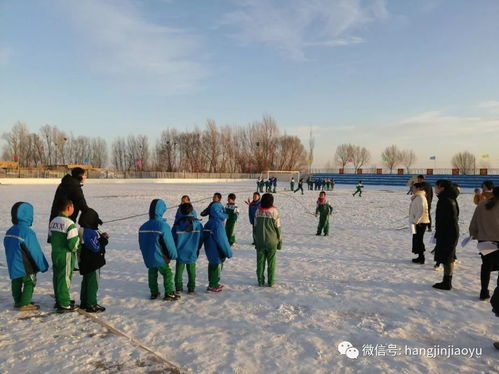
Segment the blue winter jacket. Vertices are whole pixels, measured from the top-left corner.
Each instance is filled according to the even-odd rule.
[[[48,263],[43,253],[37,238],[35,232],[30,228],[33,222],[33,206],[25,202],[15,203],[12,208],[11,213],[13,226],[5,233],[4,244],[9,274],[11,279],[15,279],[39,272],[46,272],[48,269]]]
[[[154,199],[151,203],[149,211],[150,220],[143,224],[139,230],[139,245],[143,256],[144,262],[147,268],[154,268],[162,266],[177,258],[177,250],[172,235],[170,226],[166,222],[163,216],[167,209],[165,202],[160,199]]]
[[[211,206],[209,214],[209,221],[205,224],[203,232],[205,252],[210,264],[220,264],[226,258],[232,258],[232,251],[225,231],[224,220],[227,219],[227,215],[223,206],[220,202],[214,202]]]
[[[254,221],[256,212],[258,208],[260,205],[260,200],[255,201],[257,202],[253,201],[249,204],[248,210],[249,220],[252,226],[254,225]]]
[[[174,223],[174,227],[176,225],[179,219],[183,217],[182,213],[180,211],[180,207],[179,207],[176,212]],[[194,210],[193,209],[192,216],[195,218],[197,218],[197,212]]]
[[[195,263],[199,255],[199,250],[203,243],[203,227],[199,220],[195,217],[195,212],[185,215],[177,211],[178,217],[172,229],[172,233],[177,249],[177,262],[183,264],[188,264]]]

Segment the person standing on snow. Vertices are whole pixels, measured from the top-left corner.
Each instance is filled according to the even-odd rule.
[[[412,229],[412,253],[417,254],[418,258],[412,259],[412,263],[425,264],[425,259],[424,253],[425,251],[425,245],[423,240],[425,231],[429,222],[428,211],[428,207],[423,183],[416,183],[412,185],[412,192],[411,201],[409,209],[409,223]]]
[[[319,216],[319,222],[316,235],[319,236],[324,232],[324,236],[329,236],[329,218],[332,214],[333,208],[326,199],[326,192],[321,191],[318,199],[315,213],[315,217]]]
[[[359,197],[363,196],[362,195],[362,191],[364,187],[364,184],[363,186],[362,181],[359,181],[357,185],[356,184],[356,189],[354,193],[351,195],[354,196],[358,193],[359,193]]]
[[[499,187],[494,187],[492,197],[479,203],[474,212],[469,228],[470,236],[474,239],[478,240],[478,246],[482,260],[481,271],[481,285],[480,300],[487,300],[490,296],[488,286],[490,279],[490,272],[499,270]],[[499,277],[496,283],[499,287]]]
[[[443,263],[444,271],[443,281],[432,286],[435,288],[445,290],[452,290],[452,280],[455,258],[456,260],[456,248],[459,237],[459,227],[458,223],[459,215],[459,206],[456,200],[459,194],[458,188],[450,180],[438,180],[435,185],[435,189],[438,199],[435,221],[435,235],[436,245],[434,251],[434,259],[437,264]]]

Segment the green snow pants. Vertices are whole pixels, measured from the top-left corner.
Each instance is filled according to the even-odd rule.
[[[210,264],[209,262],[208,267],[208,276],[209,286],[210,288],[214,288],[218,286],[220,281],[220,276],[223,264]]]
[[[73,272],[76,260],[76,256],[74,252],[63,250],[52,250],[51,256],[53,265],[53,283],[54,293],[57,305],[63,307],[68,307],[70,304],[70,289]]]
[[[272,286],[274,284],[275,276],[276,255],[277,247],[269,247],[267,248],[256,248],[257,256],[257,266],[256,273],[259,286],[263,286],[265,283],[265,267],[267,264],[267,274],[268,286]]]
[[[327,214],[324,215],[320,215],[319,218],[319,222],[317,230],[317,235],[321,235],[323,230],[325,236],[329,234],[329,215]]]
[[[231,246],[236,242],[235,237],[234,231],[236,223],[236,220],[229,220],[229,218],[226,222],[225,229],[226,233],[229,243]]]
[[[362,189],[360,188],[356,188],[356,189],[353,195],[354,196],[358,193],[359,193],[359,197],[363,196],[362,195]]]
[[[80,298],[80,307],[85,309],[98,304],[97,301],[97,294],[99,286],[100,270],[97,270],[90,273],[83,275],[81,287]]]
[[[290,183],[290,191],[294,191],[294,183]]]
[[[173,274],[168,263],[159,267],[149,268],[148,271],[148,282],[151,294],[152,295],[159,295],[158,282],[158,271],[163,277],[163,283],[165,291],[165,295],[172,294],[174,292],[173,281]]]
[[[36,284],[36,274],[31,274],[20,278],[12,279],[11,282],[11,289],[15,304],[15,307],[19,307],[28,305],[31,303],[33,291]]]
[[[189,291],[194,291],[195,287],[196,273],[196,263],[187,264],[183,264],[176,261],[175,280],[175,288],[178,292],[183,289],[183,274],[184,268],[187,268],[188,280],[187,287]]]

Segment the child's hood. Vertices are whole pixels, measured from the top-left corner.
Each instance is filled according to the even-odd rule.
[[[161,219],[166,211],[167,210],[167,206],[165,202],[163,200],[159,199],[155,199],[151,202],[149,210],[149,215],[150,219]]]
[[[89,208],[84,211],[81,214],[78,222],[81,227],[96,230],[98,230],[98,226],[102,224],[103,223],[99,217],[97,212],[93,209]]]
[[[13,205],[11,212],[12,224],[23,224],[31,226],[33,222],[33,207],[30,203],[24,202],[18,202]]]

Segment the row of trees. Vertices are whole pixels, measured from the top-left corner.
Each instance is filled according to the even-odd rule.
[[[304,170],[307,163],[307,153],[299,138],[281,133],[275,120],[269,116],[264,116],[262,120],[243,127],[218,127],[215,121],[208,120],[203,130],[197,128],[192,131],[179,131],[175,129],[165,129],[152,145],[146,135],[133,135],[115,138],[110,147],[110,164],[117,170],[134,170],[147,171],[152,170],[172,172],[178,171],[195,172],[259,172],[263,170]],[[3,149],[2,159],[19,161],[21,167],[35,167],[45,165],[80,164],[91,164],[95,167],[109,167],[108,147],[105,139],[70,135],[53,126],[43,126],[38,133],[30,133],[25,123],[16,123],[9,132],[3,134],[2,138],[6,143]]]
[[[2,137],[6,144],[3,149],[2,156],[2,160],[11,160],[18,161],[21,167],[36,167],[44,165],[79,164],[90,163],[97,167],[103,167],[107,164],[108,158],[108,153],[106,141],[98,137],[92,138],[90,137],[69,135],[59,129],[55,126],[46,125],[42,127],[38,133],[31,133],[25,123],[18,122],[12,127],[11,131],[3,134]]]
[[[371,154],[367,148],[351,144],[341,144],[336,149],[334,157],[334,161],[337,166],[344,168],[348,163],[352,164],[354,169],[356,170],[361,168],[368,164],[371,159]],[[402,165],[408,170],[416,162],[416,156],[413,150],[400,150],[396,145],[392,145],[384,149],[381,155],[383,163],[392,172],[395,167]]]
[[[167,129],[162,132],[154,145],[150,146],[146,137],[142,136],[130,136],[126,138],[119,138],[114,141],[112,147],[112,162],[115,169],[124,170],[132,168],[136,170],[154,170],[170,172],[180,171],[195,172],[248,173],[271,169],[278,170],[303,170],[306,166],[306,150],[297,136],[281,135],[275,120],[269,116],[264,116],[262,121],[256,122],[245,127],[218,127],[215,121],[208,120],[204,130],[196,128],[192,131],[181,132],[176,129]]]
[[[370,153],[366,148],[351,144],[341,144],[336,149],[334,157],[334,165],[343,168],[350,162],[355,170],[362,168],[370,161],[371,157]],[[401,150],[395,145],[390,145],[383,150],[381,154],[381,158],[384,165],[392,172],[394,168],[401,166],[405,167],[408,171],[414,164],[417,159],[415,152],[412,150]],[[476,157],[468,151],[456,153],[452,158],[451,163],[453,168],[459,169],[461,174],[470,174],[475,172],[477,165]],[[486,163],[482,160],[480,160],[478,167],[487,167]],[[329,163],[328,167],[332,166]]]

